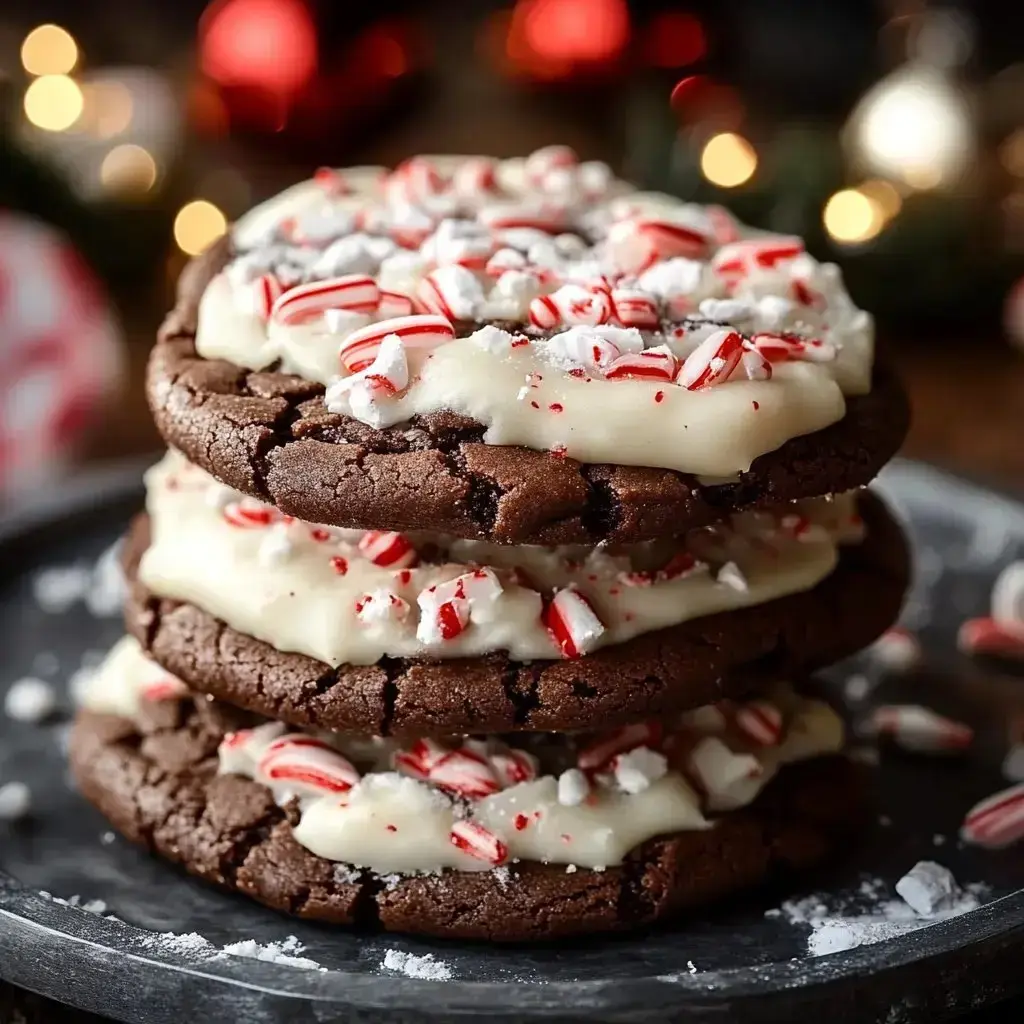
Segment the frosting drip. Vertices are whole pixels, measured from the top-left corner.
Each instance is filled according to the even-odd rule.
[[[219,752],[221,772],[245,775],[269,787],[282,805],[298,800],[301,818],[293,833],[300,844],[321,857],[378,874],[486,870],[519,859],[599,869],[621,863],[630,850],[654,836],[714,827],[713,815],[750,804],[782,765],[840,751],[843,741],[843,724],[825,703],[798,695],[782,684],[768,698],[744,704],[724,702],[683,714],[663,727],[650,723],[572,737],[539,735],[515,736],[516,748],[501,738],[467,739],[440,744],[425,739],[408,746],[380,738],[290,733],[276,722],[224,736]],[[90,709],[124,715],[148,698],[146,683],[157,671],[133,639],[119,641],[91,682],[84,700]]]
[[[483,158],[419,158],[389,174],[382,169],[359,168],[319,175],[258,207],[236,224],[233,239],[239,255],[209,284],[200,302],[196,344],[200,354],[260,370],[271,366],[328,385],[327,408],[379,427],[447,408],[484,423],[486,443],[552,450],[583,461],[654,466],[713,476],[731,476],[791,438],[821,429],[845,415],[845,397],[870,390],[874,330],[870,317],[852,305],[836,266],[815,262],[795,239],[764,235],[738,224],[719,208],[702,208],[662,194],[635,192],[600,165],[580,164],[562,149],[541,151],[524,161],[488,161]],[[378,366],[369,382],[344,352],[376,322],[386,332],[410,315],[433,314],[450,323],[497,320],[522,323],[522,345],[497,345],[492,332],[450,327],[446,336],[412,342],[405,338],[399,382]],[[708,338],[734,329],[746,352],[732,363]],[[626,357],[652,351],[659,374],[639,373]],[[601,341],[606,358],[590,359],[593,341],[576,344],[581,331]],[[543,377],[538,393],[521,394]]]
[[[157,596],[186,601],[282,651],[299,652],[329,664],[371,664],[383,657],[465,657],[506,650],[514,660],[572,657],[700,616],[761,603],[812,587],[834,570],[840,543],[859,541],[863,530],[854,495],[809,499],[773,513],[741,513],[724,525],[692,531],[685,539],[620,548],[506,546],[427,535],[353,531],[306,524],[229,490],[175,453],[170,453],[146,475],[152,541],[140,564],[139,578]]]

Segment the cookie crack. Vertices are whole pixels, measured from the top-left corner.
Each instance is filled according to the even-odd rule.
[[[382,704],[382,712],[380,721],[379,732],[382,736],[390,735],[396,712],[396,707],[400,694],[398,679],[405,673],[405,664],[404,660],[384,656],[377,664],[386,676],[381,690]]]

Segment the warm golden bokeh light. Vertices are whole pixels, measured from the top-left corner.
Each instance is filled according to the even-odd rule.
[[[1005,139],[999,149],[1000,159],[1003,166],[1008,172],[1016,177],[1024,178],[1024,129],[1017,129]]]
[[[178,213],[174,222],[174,237],[180,249],[188,255],[197,255],[227,231],[227,219],[218,207],[206,200],[193,200],[185,205]]]
[[[83,97],[79,86],[70,78],[65,75],[44,75],[31,83],[24,95],[24,113],[29,122],[40,129],[57,132],[66,130],[76,123],[83,111]]]
[[[846,189],[833,194],[826,204],[823,213],[824,227],[831,238],[837,242],[847,244],[855,244],[865,242],[877,236],[884,226],[885,219],[881,206],[868,195],[857,189]]]
[[[28,34],[22,43],[20,56],[23,67],[29,74],[37,76],[66,74],[73,70],[78,60],[78,47],[73,38],[65,29],[53,24],[45,24],[37,27]]]
[[[711,183],[724,188],[732,188],[743,184],[749,180],[755,172],[758,162],[756,153],[749,142],[741,136],[730,132],[716,135],[707,142],[701,154],[700,162],[702,173]]]
[[[131,91],[122,82],[110,80],[91,82],[83,85],[84,109],[80,127],[101,139],[109,139],[127,130],[132,120],[134,106]]]
[[[896,216],[902,207],[903,199],[898,189],[889,181],[882,179],[870,179],[857,186],[857,190],[866,196],[877,205],[885,220],[889,220]]]
[[[116,193],[144,193],[150,190],[156,182],[158,172],[155,160],[145,148],[132,144],[122,144],[114,147],[105,157],[100,168],[100,180],[106,190]]]

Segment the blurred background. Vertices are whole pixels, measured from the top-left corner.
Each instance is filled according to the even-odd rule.
[[[909,452],[1016,488],[1024,476],[1024,132],[1024,4],[1004,2],[925,3],[908,0],[728,0],[668,4],[657,0],[373,0],[39,0],[0,9],[0,503],[52,479],[67,464],[157,450],[141,387],[145,358],[181,267],[249,206],[322,164],[394,163],[415,152],[521,154],[556,140],[609,164],[639,184],[730,206],[749,223],[805,236],[814,255],[841,263],[856,301],[876,314],[881,338],[908,381],[918,414]]]

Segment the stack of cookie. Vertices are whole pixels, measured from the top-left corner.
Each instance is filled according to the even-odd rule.
[[[720,210],[636,190],[561,146],[522,159],[414,158],[396,169],[325,170],[253,210],[186,272],[149,364],[148,398],[170,453],[147,474],[147,507],[125,542],[128,633],[97,673],[72,737],[71,760],[82,791],[126,835],[202,877],[299,916],[439,935],[515,940],[636,927],[820,860],[857,828],[861,796],[837,714],[815,694],[806,674],[864,647],[895,620],[909,571],[901,533],[879,501],[861,490],[898,448],[908,421],[900,385],[874,361],[872,319],[852,304],[836,267],[813,260],[797,238],[756,233]]]

